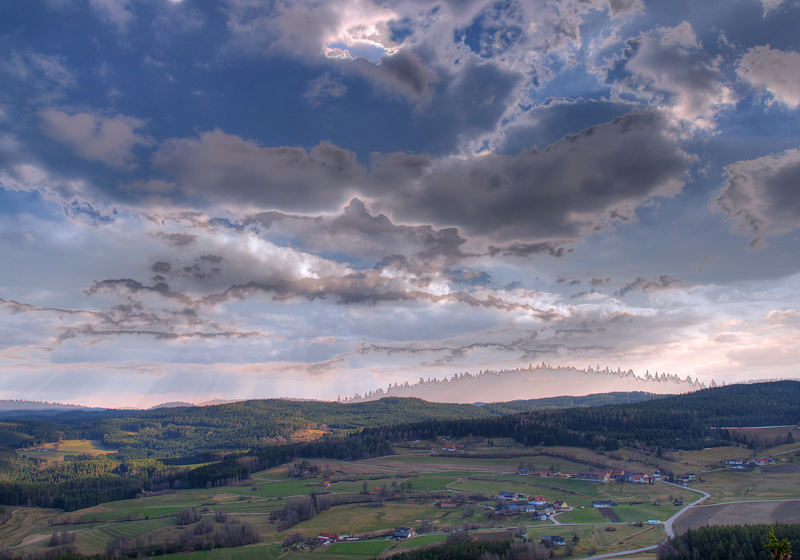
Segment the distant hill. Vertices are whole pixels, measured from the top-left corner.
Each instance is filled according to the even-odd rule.
[[[385,389],[381,389],[343,399],[343,402],[360,402],[376,400],[386,397],[415,397],[431,402],[466,403],[475,402],[478,398],[483,402],[507,402],[512,399],[536,399],[562,396],[567,392],[574,396],[618,392],[641,392],[659,394],[671,394],[684,393],[705,388],[705,384],[687,377],[682,379],[677,376],[661,373],[638,375],[631,370],[583,369],[537,365],[528,368],[496,371],[483,371],[475,374],[463,373],[444,379],[421,379],[415,383],[394,384]]]
[[[699,390],[688,394],[674,395],[635,403],[539,410],[485,418],[436,420],[375,428],[367,430],[370,435],[396,441],[410,438],[423,439],[445,435],[461,437],[469,434],[486,437],[511,437],[525,445],[563,445],[614,450],[620,445],[639,447],[674,449],[695,449],[715,445],[730,444],[731,435],[723,426],[765,426],[797,424],[800,420],[800,381],[787,380],[772,382],[734,385]]]
[[[89,410],[92,408],[83,406],[71,404],[55,403],[43,401],[17,400],[0,400],[0,412],[13,411],[40,411],[47,410],[54,411],[77,410]]]
[[[151,407],[147,410],[153,410],[167,408],[177,408],[192,407],[196,406],[193,403],[177,401],[173,401],[171,402],[167,402],[158,404]]]

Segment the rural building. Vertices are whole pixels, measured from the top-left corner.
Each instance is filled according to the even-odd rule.
[[[594,482],[605,483],[609,482],[610,476],[610,471],[601,472],[586,472],[578,473],[576,477],[579,480],[589,481]]]
[[[416,536],[416,534],[414,530],[410,528],[404,527],[395,527],[393,534],[393,538],[398,539],[407,539]]]
[[[604,508],[617,507],[616,503],[610,500],[596,500],[592,502],[592,506],[596,508]]]
[[[645,473],[629,473],[626,477],[626,481],[630,483],[641,484],[648,484],[650,481],[650,476]]]
[[[497,495],[500,500],[509,501],[513,500],[516,498],[516,494],[513,492],[501,492]]]
[[[543,506],[547,504],[547,501],[545,497],[541,496],[535,496],[528,502],[531,504],[535,506]]]
[[[541,543],[548,547],[557,546],[565,546],[566,544],[564,537],[560,536],[545,535],[541,537]]]
[[[495,513],[502,514],[513,514],[522,513],[526,511],[527,504],[523,503],[510,503],[506,502],[498,505],[495,510]]]
[[[518,475],[521,476],[527,476],[530,474],[530,470],[526,467],[519,467],[518,470]]]
[[[554,508],[557,510],[568,508],[568,506],[566,502],[562,500],[558,500],[553,503]]]
[[[745,464],[745,461],[742,459],[723,459],[721,462],[722,464],[732,466],[741,466]]]
[[[320,533],[322,534],[318,535],[318,539],[324,539],[330,541],[335,541],[339,540],[339,536],[338,534],[328,533]]]

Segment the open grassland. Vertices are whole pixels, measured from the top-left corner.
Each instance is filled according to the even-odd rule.
[[[448,536],[445,532],[440,534],[432,534],[424,535],[398,542],[393,548],[397,550],[406,550],[412,548],[429,545],[433,543],[437,543],[444,542]]]
[[[788,501],[746,502],[700,506],[692,508],[675,521],[674,526],[676,533],[683,533],[690,529],[710,525],[727,525],[764,524],[776,522],[785,523],[800,523],[800,500]]]
[[[759,445],[767,447],[789,443],[800,442],[800,430],[793,424],[788,426],[780,426],[761,428],[740,428],[728,429],[733,435],[742,437]]]
[[[711,493],[711,502],[722,501],[788,498],[800,498],[800,473],[790,471],[783,471],[775,467],[765,468],[748,471],[741,471],[726,469],[702,474],[697,482],[692,483],[693,487]]]
[[[64,440],[60,442],[47,443],[40,447],[31,449],[25,448],[17,450],[19,455],[29,458],[41,459],[51,462],[62,462],[67,455],[87,455],[93,457],[100,455],[116,453],[116,450],[105,449],[99,441],[91,440]]]
[[[339,532],[361,534],[376,531],[392,529],[397,526],[418,526],[423,519],[432,517],[432,513],[439,511],[428,505],[393,503],[388,503],[382,507],[375,507],[371,505],[352,505],[340,506],[321,513],[312,519],[301,523],[292,528],[290,532],[297,531],[305,535],[319,534],[321,532]]]
[[[110,523],[77,530],[76,547],[81,553],[88,554],[103,553],[109,540],[116,536],[143,537],[155,532],[172,529],[175,525],[174,519],[164,519]]]
[[[18,545],[33,535],[47,533],[48,521],[56,516],[59,512],[57,510],[38,508],[27,508],[19,507],[13,509],[13,513],[8,522],[0,526],[0,543],[5,547],[13,547]]]
[[[233,548],[218,549],[207,551],[198,551],[190,553],[177,553],[158,557],[164,560],[273,560],[287,557],[282,553],[280,545],[274,544],[257,544],[253,545]]]
[[[279,545],[289,533],[298,532],[308,538],[323,532],[365,534],[391,530],[396,526],[419,527],[426,519],[443,531],[462,527],[465,521],[482,527],[479,532],[510,532],[522,523],[534,541],[548,534],[564,536],[574,549],[573,558],[655,544],[665,537],[662,525],[647,526],[646,520],[665,520],[679,510],[673,500],[693,501],[698,495],[687,489],[663,484],[643,485],[613,483],[603,484],[558,477],[517,476],[517,466],[523,462],[535,470],[574,472],[599,470],[601,464],[650,473],[659,465],[681,472],[697,472],[699,480],[691,486],[710,492],[712,501],[800,497],[798,444],[765,450],[759,456],[786,451],[774,466],[742,471],[718,468],[721,458],[747,457],[748,449],[737,447],[666,453],[663,458],[638,450],[622,449],[609,454],[573,448],[525,449],[508,442],[503,449],[517,451],[513,457],[483,457],[434,456],[414,448],[401,449],[399,455],[363,461],[317,461],[321,468],[332,473],[333,481],[326,490],[320,478],[289,480],[286,466],[259,472],[242,484],[217,488],[187,490],[107,503],[70,513],[36,508],[17,508],[9,522],[0,528],[0,543],[24,554],[47,553],[50,534],[57,531],[74,531],[79,552],[103,552],[110,539],[117,535],[152,537],[157,541],[177,530],[174,517],[182,508],[193,507],[207,515],[222,509],[234,519],[250,523],[263,539],[260,545],[175,555],[169,558],[240,559],[259,558],[308,559],[309,552],[282,552]],[[360,494],[364,489],[405,487],[410,482],[410,493],[452,491],[452,501],[463,504],[453,509],[438,508],[439,497],[426,497],[422,504],[388,500],[380,507],[364,504],[337,506],[284,531],[277,531],[280,521],[270,521],[270,512],[284,508],[286,503],[313,493]],[[576,509],[560,513],[556,519],[564,525],[535,521],[526,515],[498,518],[487,515],[502,490],[534,496],[543,495],[550,501],[563,500]],[[339,543],[313,552],[337,559],[363,559],[445,540],[446,534],[432,534],[400,542],[380,540],[354,543]],[[781,506],[743,506],[722,510],[695,508],[686,514],[686,525],[702,522],[704,518],[761,521],[773,516],[775,520],[787,521],[800,510],[800,501]],[[621,523],[610,523],[590,504],[597,499],[613,500]],[[464,502],[469,503],[472,514],[465,518]],[[485,499],[476,501],[466,494],[482,494]],[[499,450],[497,444],[482,451]],[[713,467],[712,472],[702,472],[705,467]],[[48,525],[56,517],[60,524]],[[652,560],[653,554],[639,557]]]
[[[396,541],[384,539],[373,540],[357,542],[348,542],[336,543],[326,548],[324,554],[339,557],[352,557],[354,556],[372,558],[379,556],[383,551],[396,544]]]
[[[696,450],[669,452],[664,454],[665,458],[670,460],[676,468],[674,472],[699,471],[706,469],[720,468],[722,460],[727,459],[738,459],[736,458],[748,459],[753,456],[753,452],[747,448],[734,446],[726,446],[722,447],[717,447],[701,450]]]
[[[611,526],[593,525],[528,527],[527,531],[528,537],[535,541],[539,541],[543,535],[560,535],[574,548],[574,553],[567,558],[583,558],[590,555],[649,546],[661,542],[666,536],[662,527],[645,525],[640,527],[635,525],[618,524]]]

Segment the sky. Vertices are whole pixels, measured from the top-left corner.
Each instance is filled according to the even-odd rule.
[[[541,363],[667,373],[720,382],[800,377],[800,0],[649,1],[645,0],[30,0],[0,3],[0,398],[60,401],[105,406],[149,406],[163,401],[284,397],[331,399],[406,381]]]

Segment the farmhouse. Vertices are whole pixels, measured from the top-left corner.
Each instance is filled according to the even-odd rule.
[[[526,511],[527,504],[523,503],[510,503],[506,502],[498,505],[495,510],[495,513],[502,514],[513,514],[522,513]]]
[[[545,497],[541,496],[535,496],[528,502],[532,505],[537,506],[543,506],[547,504],[547,501]]]
[[[322,533],[318,535],[318,539],[331,541],[335,541],[339,540],[339,536],[338,534],[328,533]]]
[[[530,472],[530,470],[526,467],[520,467],[522,466],[518,467],[518,475],[521,476],[529,476]]]
[[[586,472],[578,473],[576,477],[579,480],[589,481],[594,482],[605,483],[609,482],[610,475],[610,471],[606,471],[602,473],[596,472]]]
[[[562,500],[558,500],[553,503],[554,508],[557,510],[565,509],[569,507],[568,506],[566,502]]]
[[[410,528],[404,527],[395,527],[393,534],[393,538],[398,539],[407,539],[416,536],[416,534],[414,530]]]
[[[513,492],[501,492],[497,495],[500,500],[509,501],[513,500],[516,498],[516,494]]]
[[[566,544],[564,537],[560,536],[545,535],[541,537],[541,543],[548,547],[557,546],[565,546]]]
[[[648,484],[650,481],[650,476],[645,473],[628,473],[627,478],[626,476],[626,481],[630,483],[641,484]]]
[[[745,464],[745,461],[741,459],[723,459],[721,462],[722,464],[732,466],[741,466]]]

